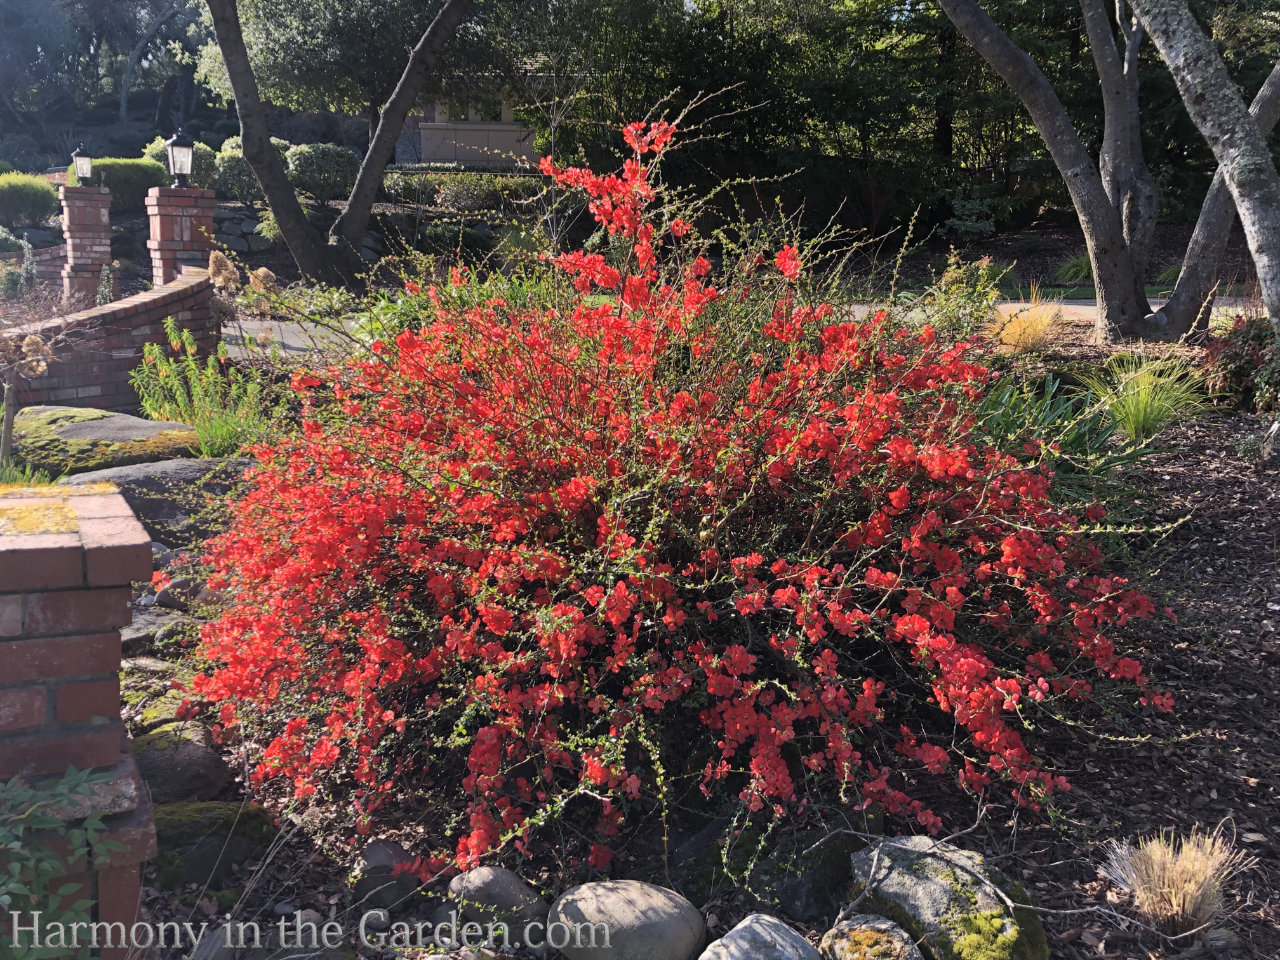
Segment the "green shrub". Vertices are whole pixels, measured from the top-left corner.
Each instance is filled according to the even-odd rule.
[[[1157,284],[1171,287],[1176,284],[1181,272],[1182,266],[1182,262],[1175,262],[1160,273],[1156,279]]]
[[[1055,272],[1055,278],[1064,285],[1072,286],[1089,285],[1093,283],[1092,265],[1087,252],[1081,252],[1060,263]]]
[[[496,247],[496,240],[492,237],[471,228],[453,224],[437,223],[426,227],[420,236],[419,247],[424,252],[453,257],[462,262],[470,263],[483,259]]]
[[[34,786],[16,777],[0,784],[0,849],[5,850],[4,870],[0,870],[0,909],[6,914],[39,911],[42,927],[69,929],[74,923],[89,923],[92,899],[70,899],[81,887],[65,882],[69,869],[61,848],[79,849],[86,846],[98,857],[109,858],[110,853],[123,849],[122,843],[100,839],[106,829],[99,814],[68,823],[59,814],[60,809],[94,804],[95,791],[107,776],[71,769],[54,783]],[[66,948],[36,947],[27,939],[0,949],[0,955],[18,960],[88,956],[88,949],[73,954]]]
[[[924,296],[922,303],[927,318],[941,336],[956,339],[968,339],[989,327],[997,318],[996,304],[1000,297],[1000,284],[1011,268],[995,262],[989,257],[974,261],[964,261],[953,248],[949,255],[946,269]]]
[[[335,199],[345,198],[349,195],[359,173],[361,161],[351,150],[336,144],[299,144],[290,148],[286,155],[287,173],[290,183],[298,190],[309,195],[322,204]]]
[[[130,382],[138,396],[144,414],[154,420],[189,424],[199,437],[199,454],[204,457],[223,457],[232,455],[264,435],[276,418],[263,386],[240,368],[228,363],[226,343],[220,343],[217,352],[200,362],[194,336],[190,330],[180,329],[173,318],[166,318],[164,324],[169,350],[163,344],[149,343],[144,345],[143,363],[130,374]]]
[[[1133,443],[1143,444],[1161,431],[1169,422],[1201,412],[1207,407],[1205,385],[1188,361],[1174,354],[1152,359],[1137,352],[1113,355],[1101,372],[1081,375],[1080,381],[1096,395],[1114,423]]]
[[[172,181],[166,165],[147,158],[94,158],[92,177],[94,185],[106,186],[111,192],[111,212],[137,212],[145,209],[145,198],[152,187],[166,186]],[[68,184],[73,186],[80,185],[73,168],[68,168]]]
[[[215,166],[214,189],[218,196],[248,204],[263,198],[261,187],[249,163],[238,149],[229,149],[225,147],[215,155]]]
[[[0,253],[8,253],[17,252],[22,249],[22,243],[20,238],[14,235],[11,231],[0,225]]]
[[[221,151],[243,152],[241,136],[230,136],[223,141],[219,149]],[[292,145],[289,141],[276,137],[270,137],[270,142],[283,162]]]
[[[1230,399],[1244,409],[1263,414],[1280,408],[1280,355],[1271,323],[1267,317],[1260,315],[1237,315],[1229,329],[1224,333],[1210,338],[1206,344],[1203,368],[1209,389],[1214,395]]]
[[[0,173],[0,225],[10,227],[43,221],[58,209],[58,198],[53,186],[42,177],[16,172]]]
[[[429,205],[463,213],[499,211],[504,212],[518,212],[527,201],[541,193],[544,185],[539,177],[492,173],[480,173],[433,169],[422,167],[390,168],[384,177],[383,186],[388,198],[394,202]]]
[[[212,189],[216,175],[215,154],[214,150],[206,144],[197,142],[194,147],[192,170],[189,180],[190,187],[201,189]],[[143,149],[143,156],[160,164],[168,169],[167,151],[164,138],[158,136]]]

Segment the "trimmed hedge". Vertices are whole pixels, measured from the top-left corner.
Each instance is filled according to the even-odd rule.
[[[383,186],[385,193],[392,202],[422,204],[464,213],[493,211],[516,212],[522,208],[522,202],[537,196],[544,189],[541,177],[494,173],[442,171],[402,168],[389,170],[384,177]]]
[[[196,142],[194,148],[192,171],[189,181],[191,187],[199,189],[212,189],[216,173],[214,149],[203,143]],[[165,140],[162,136],[158,136],[143,149],[143,157],[159,163],[168,170],[168,160]]]
[[[58,197],[52,185],[42,177],[16,172],[0,173],[0,225],[11,228],[23,224],[41,222],[58,209]]]
[[[215,156],[215,166],[214,189],[219,197],[238,201],[247,204],[263,199],[263,193],[250,164],[239,149],[229,149],[224,146]]]
[[[299,144],[290,148],[286,155],[287,175],[295,189],[312,196],[320,204],[336,199],[345,198],[349,195],[359,173],[361,160],[353,151],[336,144]]]
[[[166,186],[172,181],[166,165],[144,158],[95,158],[93,162],[92,185],[106,186],[111,192],[111,212],[137,212],[145,209],[145,198],[151,187]],[[74,186],[80,185],[72,167],[68,167],[68,184]]]
[[[229,137],[220,145],[219,152],[223,151],[242,152],[242,141],[239,135]],[[270,141],[283,162],[292,145],[289,141],[276,137],[270,137]]]

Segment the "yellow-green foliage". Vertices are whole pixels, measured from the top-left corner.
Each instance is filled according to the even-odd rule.
[[[0,173],[0,225],[10,227],[41,222],[55,212],[58,206],[57,195],[51,184],[42,177],[16,172]]]
[[[1017,943],[1018,927],[1010,922],[1003,911],[982,912],[976,911],[956,918],[958,930],[953,942],[956,960],[1014,960]]]
[[[1173,354],[1151,359],[1139,352],[1113,356],[1100,373],[1083,374],[1080,381],[1095,394],[1112,419],[1134,444],[1142,444],[1153,437],[1172,421],[1200,413],[1209,406],[1202,378],[1187,360]]]
[[[145,198],[151,187],[166,186],[171,182],[171,178],[165,165],[147,158],[98,158],[93,160],[91,185],[107,186],[111,192],[111,212],[139,212],[145,208]],[[68,185],[80,185],[72,166],[68,171]]]
[[[131,373],[130,381],[139,397],[143,412],[151,419],[185,423],[194,428],[199,454],[205,457],[227,457],[262,437],[272,424],[274,413],[261,384],[242,369],[230,363],[225,344],[220,343],[217,352],[200,360],[192,331],[179,328],[171,317],[164,322],[169,345],[151,343],[144,345],[143,363]]]

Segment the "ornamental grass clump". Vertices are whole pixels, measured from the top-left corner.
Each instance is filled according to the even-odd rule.
[[[1233,879],[1256,864],[1256,859],[1248,856],[1223,835],[1220,828],[1208,833],[1197,828],[1188,835],[1177,837],[1171,829],[1141,840],[1136,846],[1129,842],[1113,843],[1102,869],[1106,877],[1131,895],[1134,909],[1144,921],[1171,937],[1188,936],[1195,932],[1203,933],[1225,917],[1225,889]]]
[[[661,122],[625,128],[631,158],[608,176],[543,160],[543,174],[586,196],[595,219],[631,247],[619,266],[580,250],[555,256],[548,282],[512,296],[456,267],[447,285],[405,284],[419,322],[372,344],[372,355],[293,379],[303,409],[298,433],[255,451],[260,460],[230,530],[210,545],[211,584],[233,600],[203,632],[200,654],[209,665],[192,683],[223,728],[238,730],[257,785],[314,805],[312,814],[363,831],[378,808],[430,799],[424,873],[544,842],[553,821],[572,821],[557,839],[596,866],[608,864],[615,836],[691,790],[765,819],[842,802],[872,804],[935,831],[942,823],[909,789],[918,776],[948,777],[969,791],[1003,790],[1029,805],[1066,786],[1024,737],[1024,723],[1087,699],[1095,683],[1128,682],[1143,702],[1169,709],[1136,662],[1117,650],[1116,633],[1153,603],[1108,570],[1091,535],[1103,511],[1081,516],[1055,505],[1042,441],[993,446],[974,415],[993,377],[970,345],[942,343],[931,328],[901,329],[882,311],[861,320],[810,298],[814,252],[790,242],[722,242],[723,270],[716,275],[687,213],[663,204],[653,172],[674,131]]]
[[[1095,394],[1114,422],[1133,444],[1144,444],[1172,422],[1199,414],[1208,408],[1208,398],[1203,380],[1188,360],[1175,354],[1153,358],[1137,353],[1123,353],[1112,357],[1100,372],[1080,375],[1081,382]]]

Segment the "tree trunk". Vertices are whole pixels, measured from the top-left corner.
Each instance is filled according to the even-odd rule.
[[[1213,151],[1235,203],[1258,274],[1264,303],[1274,326],[1280,334],[1280,179],[1269,149],[1257,123],[1249,113],[1215,49],[1192,16],[1184,0],[1133,0],[1133,5],[1174,78],[1188,112]]]
[[[119,110],[119,121],[123,123],[127,122],[128,101],[136,65],[160,29],[182,9],[183,0],[176,1],[146,28],[142,36],[129,53],[126,65],[121,82]]]
[[[1124,23],[1122,4],[1117,11],[1124,47],[1123,56],[1116,46],[1111,15],[1102,0],[1079,0],[1092,54],[1099,76],[1104,108],[1104,130],[1099,159],[1099,171],[1111,205],[1120,213],[1122,231],[1132,267],[1135,301],[1144,316],[1150,311],[1145,292],[1145,274],[1159,208],[1159,194],[1143,156],[1140,129],[1137,64],[1143,33],[1140,26]]]
[[[3,392],[0,402],[2,413],[0,417],[0,467],[11,465],[12,460],[12,451],[14,431],[14,423],[17,405],[17,393],[16,389],[17,371],[16,365],[8,374],[1,385]]]
[[[285,241],[301,273],[314,280],[332,283],[349,282],[355,274],[351,271],[340,269],[337,260],[331,255],[322,235],[309,223],[287,178],[282,161],[270,142],[265,111],[243,39],[236,0],[205,0],[211,14],[214,32],[226,66],[240,121],[243,153],[260,183]]]
[[[1218,169],[1207,193],[1183,259],[1183,264],[1170,300],[1149,319],[1149,323],[1164,339],[1177,340],[1192,330],[1206,327],[1211,313],[1222,255],[1236,221],[1235,205],[1222,170]],[[1255,97],[1250,110],[1264,139],[1280,121],[1280,62],[1278,62]]]
[[[373,204],[387,165],[394,155],[395,146],[407,117],[419,97],[445,43],[453,36],[470,9],[471,0],[448,0],[417,43],[391,97],[379,112],[377,129],[370,143],[345,209],[330,229],[330,242],[356,253],[360,250],[370,217]]]
[[[940,157],[950,162],[954,155],[954,137],[957,36],[955,28],[948,22],[944,22],[939,31],[938,45],[939,83],[940,88],[935,103],[935,112],[933,136],[934,151]]]
[[[1098,169],[1078,135],[1051,84],[1028,54],[1011,41],[974,0],[940,0],[941,6],[960,34],[976,49],[1020,99],[1035,124],[1065,182],[1081,224],[1093,269],[1098,303],[1097,337],[1127,336],[1139,329],[1146,311],[1136,295],[1137,285],[1120,211],[1112,204]]]

